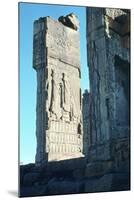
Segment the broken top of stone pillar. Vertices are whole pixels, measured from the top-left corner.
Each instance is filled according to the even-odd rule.
[[[79,21],[77,16],[73,13],[71,13],[67,15],[65,16],[66,17],[62,16],[58,18],[59,22],[60,22],[64,25],[69,27],[77,31],[78,30],[80,25],[79,26]]]

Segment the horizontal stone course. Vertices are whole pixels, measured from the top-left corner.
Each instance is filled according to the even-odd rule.
[[[32,166],[32,168],[31,169],[30,165],[25,166],[21,166],[21,170],[22,169],[27,172],[24,173],[24,178],[21,184],[20,196],[22,197],[46,195],[67,194],[83,193],[96,192],[103,192],[112,191],[129,190],[130,188],[129,182],[130,180],[130,176],[128,173],[122,172],[123,173],[115,172],[108,172],[103,175],[99,173],[97,177],[96,178],[96,174],[94,174],[93,169],[91,172],[91,166],[89,170],[89,163],[87,166],[84,160],[85,159],[80,159],[75,162],[74,160],[75,165],[73,166],[73,161],[66,162],[62,163],[62,167],[56,166],[56,163],[49,163],[49,166],[45,165],[41,167]],[[88,174],[93,174],[95,175],[93,176],[85,176],[85,171],[86,173],[88,168]],[[99,170],[103,170],[104,166],[98,167]],[[92,165],[92,167],[96,168],[96,165]],[[68,166],[71,166],[71,162],[72,163],[72,167],[68,168]],[[70,165],[65,165],[65,164],[69,164],[70,162]],[[55,170],[54,168],[55,165]]]

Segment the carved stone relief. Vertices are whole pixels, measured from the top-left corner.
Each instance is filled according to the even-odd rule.
[[[77,115],[76,108],[73,95],[71,89],[70,82],[69,84],[69,79],[65,73],[61,73],[60,75],[53,70],[51,70],[51,79],[48,84],[49,105],[49,109],[50,115],[49,115],[51,120],[55,120],[57,121],[62,120],[68,122],[73,121],[78,117]]]
[[[37,111],[37,123],[38,125],[37,130],[38,134],[37,139],[37,149],[39,149],[39,152],[43,152],[44,157],[40,158],[40,155],[37,151],[37,158],[40,163],[45,160],[47,161],[71,158],[75,158],[77,154],[77,156],[81,157],[82,145],[81,138],[82,132],[81,110],[80,99],[81,96],[80,91],[80,48],[79,31],[73,28],[68,27],[60,22],[52,19],[51,17],[44,17],[41,22],[44,22],[44,26],[41,35],[36,30],[38,25],[41,19],[37,20],[34,29],[34,63],[34,67],[37,71],[41,68],[45,69],[42,75],[41,73],[42,81],[39,76],[38,84],[37,101],[39,104]],[[41,52],[40,64],[36,62],[36,57],[38,53],[39,48]],[[70,23],[75,23],[74,15],[68,15]],[[40,37],[43,35],[45,37]],[[42,146],[39,144],[44,144]]]

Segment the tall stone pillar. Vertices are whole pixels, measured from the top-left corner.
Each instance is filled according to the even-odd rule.
[[[54,20],[50,17],[41,18],[34,22],[33,56],[33,66],[37,73],[37,88],[36,129],[37,142],[36,161],[37,164],[41,164],[48,161],[61,160],[79,157],[83,156],[82,152],[83,150],[82,143],[83,134],[82,130],[81,109],[81,101],[80,78],[80,49],[79,26],[79,22],[77,18],[74,14],[70,14],[65,17],[60,17],[58,21]]]
[[[92,101],[91,112],[92,128],[91,132],[92,136],[92,147],[90,153],[90,160],[102,160],[117,159],[121,163],[121,155],[127,159],[129,154],[129,86],[129,80],[130,58],[129,40],[130,36],[130,11],[123,9],[101,8],[87,8],[87,35],[88,63],[90,78],[91,97]],[[112,152],[116,151],[116,155]]]

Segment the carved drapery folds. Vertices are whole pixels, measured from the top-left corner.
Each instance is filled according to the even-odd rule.
[[[51,120],[55,120],[57,121],[61,120],[69,122],[70,121],[75,121],[78,117],[78,113],[77,115],[76,108],[74,98],[69,81],[69,79],[65,73],[61,73],[60,75],[53,70],[51,70],[51,79],[48,85],[49,104],[49,109],[50,115],[49,115]]]

